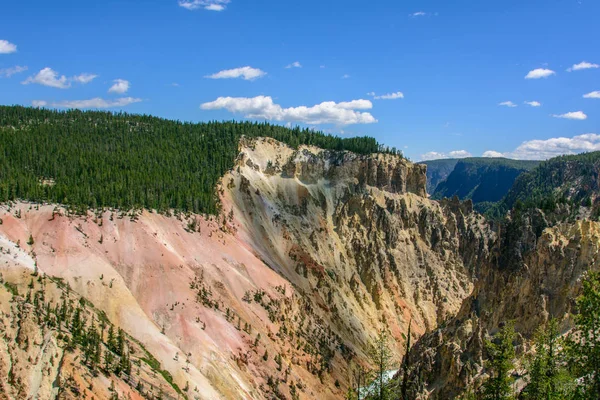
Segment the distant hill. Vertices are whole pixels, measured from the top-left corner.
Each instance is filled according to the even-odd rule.
[[[444,180],[437,184],[432,197],[438,199],[457,196],[462,200],[471,199],[478,210],[483,211],[489,207],[491,203],[500,201],[510,189],[519,175],[534,168],[539,165],[539,161],[514,160],[503,158],[467,158],[445,163],[441,162],[434,165],[436,177],[442,175],[452,162],[456,161],[453,169]]]
[[[579,212],[580,205],[586,207],[591,213],[591,217],[597,218],[600,210],[600,206],[595,200],[598,196],[599,189],[600,163],[600,151],[582,154],[557,157],[541,163],[536,168],[521,175],[516,179],[514,184],[503,199],[488,211],[488,216],[493,217],[500,217],[513,207],[522,208],[539,208],[548,213],[560,212],[562,215],[566,212],[573,213]]]
[[[450,174],[454,169],[456,165],[460,159],[440,159],[438,160],[434,160],[421,162],[421,164],[427,165],[427,191],[429,194],[433,194],[438,185],[442,182],[445,181]]]

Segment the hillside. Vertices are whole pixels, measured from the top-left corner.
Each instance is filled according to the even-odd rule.
[[[445,180],[439,183],[431,196],[436,199],[456,197],[462,200],[472,200],[476,208],[481,211],[487,207],[487,203],[493,203],[502,199],[512,186],[518,176],[522,173],[536,167],[540,163],[536,161],[513,160],[501,158],[469,158],[459,160]]]
[[[269,138],[241,139],[234,165],[217,186],[222,211],[216,218],[191,213],[159,214],[144,210],[96,210],[74,213],[67,207],[21,202],[5,204],[0,211],[0,238],[11,248],[0,268],[15,271],[37,268],[40,274],[63,280],[77,294],[106,314],[107,320],[141,343],[189,398],[216,399],[245,398],[340,399],[352,384],[349,377],[356,368],[370,365],[370,345],[381,329],[391,330],[395,359],[399,360],[410,321],[414,339],[456,313],[472,286],[471,275],[485,257],[489,231],[471,209],[439,204],[426,198],[424,168],[393,154],[359,154],[307,146],[292,147]],[[75,379],[86,380],[87,368],[74,372]],[[5,274],[8,284],[21,284],[12,273]],[[21,362],[36,368],[38,362],[33,358]],[[101,397],[100,389],[87,391]],[[129,390],[123,387],[118,392],[120,397]],[[119,379],[130,379],[121,373]],[[11,384],[9,390],[20,390]]]
[[[272,137],[294,147],[304,144],[314,145],[325,149],[346,150],[361,154],[393,151],[384,148],[371,137],[341,138],[306,129],[290,129],[265,123],[238,122],[185,123],[147,116],[76,110],[62,112],[44,109],[0,106],[0,183],[0,202],[21,199],[62,204],[81,209],[104,207],[186,211],[215,214],[217,210],[216,184],[226,172],[233,167],[240,137]]]
[[[599,214],[599,205],[596,200],[598,196],[600,168],[600,151],[582,154],[557,157],[541,163],[538,167],[520,176],[506,195],[489,213],[491,217],[501,217],[509,210],[516,206],[523,208],[537,207],[551,214],[561,213],[560,218],[577,218],[581,205],[588,209],[587,217],[597,218]]]
[[[490,250],[490,259],[477,274],[473,292],[464,301],[458,314],[419,340],[410,355],[413,365],[410,375],[416,384],[412,386],[413,394],[435,399],[455,398],[468,389],[477,393],[490,374],[488,341],[511,320],[516,331],[517,366],[513,372],[511,382],[522,391],[532,377],[526,369],[531,356],[531,342],[539,337],[539,328],[547,326],[553,318],[558,325],[558,334],[568,338],[580,311],[575,300],[581,293],[584,279],[592,272],[600,270],[600,225],[597,221],[598,213],[600,152],[554,158],[542,163],[534,169],[519,176],[514,185],[493,211],[498,213],[498,236]],[[588,319],[596,324],[600,317],[596,305]],[[557,354],[556,358],[566,365],[574,361]],[[576,364],[567,375],[581,371]],[[571,379],[583,381],[587,377],[574,375]],[[600,387],[592,385],[587,390],[597,391]]]
[[[437,160],[433,160],[420,162],[420,164],[427,165],[427,191],[430,195],[434,193],[437,187],[441,182],[445,181],[450,174],[454,169],[456,165],[460,159],[439,159]]]
[[[508,321],[515,321],[517,357],[522,360],[538,328],[556,316],[563,334],[574,328],[575,302],[587,272],[600,270],[600,226],[594,220],[598,210],[598,153],[553,159],[520,176],[501,204],[513,204],[511,211],[492,223],[459,198],[435,200],[427,196],[425,167],[393,154],[367,138],[349,142],[306,131],[297,138],[292,130],[260,124],[184,124],[139,116],[70,112],[48,114],[47,120],[11,118],[16,125],[2,125],[2,152],[25,169],[23,173],[4,161],[0,184],[9,200],[0,205],[0,324],[6,334],[0,338],[0,399],[24,398],[241,399],[343,399],[371,381],[379,362],[375,356],[378,342],[388,349],[384,373],[401,370],[389,387],[394,390],[407,378],[410,398],[452,399],[469,388],[477,390],[489,375],[487,343]],[[179,134],[190,128],[186,143],[216,143],[228,130],[273,130],[293,145],[268,137],[239,136],[230,164],[211,188],[208,179],[193,189],[214,196],[214,215],[194,212],[194,191],[163,173],[158,164],[148,170],[158,183],[123,172],[126,164],[107,155],[108,149],[130,159],[134,171],[141,175],[145,151],[160,156],[162,146],[168,147],[161,161],[174,176],[191,178],[203,156],[181,149],[163,123]],[[170,190],[190,196],[190,206],[151,209],[135,197],[152,187],[157,199]],[[37,145],[37,139],[52,148],[50,132],[79,157],[64,158],[70,168],[87,167],[79,178]],[[113,193],[99,204],[131,204],[127,207],[92,207],[75,199],[97,198],[97,193]],[[112,143],[97,138],[100,127],[113,117],[119,134],[105,133]],[[527,372],[521,364],[514,372],[519,390],[527,384]],[[91,183],[94,174],[104,175],[107,192]],[[481,168],[506,168],[505,161],[486,160]],[[186,162],[168,148],[180,150],[193,162]],[[327,149],[298,141],[321,141]],[[64,196],[64,204],[52,203],[52,196]],[[146,118],[148,125],[140,132],[136,124]],[[339,150],[337,146],[358,147],[357,151]],[[126,129],[128,119],[138,121]]]

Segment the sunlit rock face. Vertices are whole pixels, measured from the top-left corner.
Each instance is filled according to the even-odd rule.
[[[9,256],[5,250],[0,267],[23,286],[28,282],[13,271],[33,271],[63,279],[77,295],[82,296],[147,349],[173,378],[172,382],[190,398],[212,399],[249,398],[343,398],[349,386],[349,365],[368,363],[368,345],[381,327],[389,328],[397,345],[392,346],[399,362],[410,321],[415,339],[456,315],[476,287],[475,280],[488,261],[495,236],[480,215],[473,213],[471,204],[455,201],[433,202],[426,198],[425,168],[393,155],[359,155],[304,146],[294,150],[274,139],[242,139],[235,167],[223,178],[218,191],[222,205],[220,216],[160,215],[149,211],[125,212],[106,210],[75,217],[59,206],[20,203],[0,208],[0,237],[3,248],[13,249]],[[111,382],[93,385],[87,392],[101,399]],[[82,385],[89,384],[85,370],[72,369]],[[120,395],[140,396],[135,387],[117,389]],[[166,399],[174,387],[158,378],[151,385],[170,385],[163,392]],[[24,368],[22,379],[34,379]],[[24,364],[38,365],[34,356]]]

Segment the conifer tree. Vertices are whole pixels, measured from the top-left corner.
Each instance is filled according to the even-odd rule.
[[[487,341],[486,348],[488,355],[487,368],[489,376],[483,386],[484,400],[509,400],[514,399],[512,387],[512,379],[509,374],[514,367],[515,351],[513,345],[515,334],[513,323],[507,323],[496,336],[493,341]]]
[[[372,362],[375,368],[375,380],[374,385],[376,394],[374,398],[377,400],[385,400],[389,399],[389,389],[386,384],[386,374],[392,367],[393,354],[389,345],[389,337],[387,331],[381,328],[375,340],[371,345],[370,354]]]
[[[589,399],[600,399],[600,273],[591,273],[583,280],[583,293],[577,300],[578,314],[575,315],[575,328],[568,340],[568,351],[570,367],[577,378],[578,384],[576,398]]]

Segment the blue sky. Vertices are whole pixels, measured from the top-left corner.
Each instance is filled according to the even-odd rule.
[[[350,0],[258,1],[236,0],[109,0],[100,2],[28,0],[3,4],[0,16],[0,104],[17,104],[64,108],[98,108],[148,114],[189,121],[233,119],[268,119],[275,123],[309,126],[345,136],[369,134],[387,145],[401,148],[412,160],[465,155],[503,155],[516,158],[546,158],[557,154],[600,150],[600,23],[600,2],[595,0],[508,0],[504,1],[386,0],[369,2]]]

